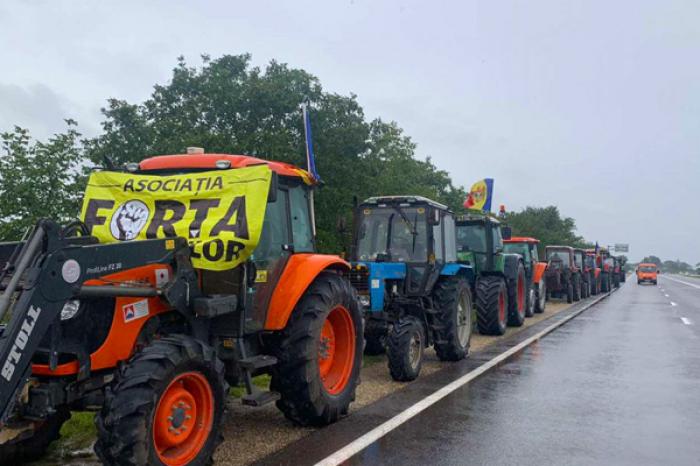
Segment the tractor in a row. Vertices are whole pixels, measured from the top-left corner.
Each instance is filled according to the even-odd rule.
[[[501,222],[496,218],[487,214],[473,213],[462,216],[457,219],[457,238],[458,260],[463,264],[469,265],[474,271],[472,288],[476,303],[476,321],[479,332],[488,335],[504,335],[507,326],[522,326],[529,309],[532,309],[529,295],[530,285],[523,258],[519,253],[505,253]]]
[[[357,207],[355,213],[354,238],[351,250],[352,268],[350,276],[365,310],[365,325],[366,353],[371,354],[387,353],[390,374],[396,381],[411,381],[420,374],[425,347],[432,346],[442,361],[458,361],[467,356],[472,332],[472,284],[474,271],[471,266],[458,263],[454,215],[446,206],[420,196],[377,196],[366,200]]]
[[[198,154],[153,157],[128,167],[128,172],[97,173],[111,181],[100,184],[92,176],[88,186],[100,195],[86,196],[82,220],[63,227],[42,219],[22,242],[0,244],[0,464],[9,465],[39,458],[74,410],[95,411],[98,436],[95,449],[103,463],[123,465],[165,465],[208,464],[219,439],[228,385],[244,385],[243,404],[259,406],[274,402],[284,415],[297,424],[325,425],[347,414],[359,380],[362,352],[363,317],[356,292],[349,281],[350,264],[337,256],[316,254],[312,193],[315,185],[306,172],[287,164],[227,154]],[[432,254],[423,260],[423,272],[410,268],[411,286],[432,286],[441,309],[469,306],[469,288],[461,278],[463,267],[455,266],[447,273]],[[437,316],[443,327],[433,327],[446,356],[458,358],[468,345],[445,313]],[[440,209],[425,211],[425,220],[432,233],[443,227],[444,217]],[[271,374],[270,391],[260,391],[251,380],[255,374]],[[392,210],[403,228],[416,220]],[[113,234],[112,244],[100,244],[99,239]],[[444,246],[445,253],[455,255],[454,244]],[[469,328],[469,312],[459,314]],[[457,290],[458,301],[444,296]],[[408,240],[427,239],[408,234]],[[153,202],[142,199],[149,193]]]
[[[540,313],[544,312],[546,304],[546,282],[544,278],[544,274],[548,264],[539,260],[538,246],[539,240],[528,237],[512,237],[504,235],[504,252],[518,254],[522,257],[526,275],[526,280],[529,285],[527,296],[526,317],[531,317],[536,313]],[[509,232],[509,228],[502,229]]]

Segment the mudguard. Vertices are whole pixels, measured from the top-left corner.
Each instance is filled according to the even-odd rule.
[[[538,284],[539,284],[543,277],[546,269],[547,269],[547,263],[545,262],[537,262],[535,265],[533,276],[533,283]]]
[[[307,254],[295,254],[291,256],[278,282],[272,295],[264,327],[265,330],[281,330],[285,327],[294,308],[303,294],[320,273],[326,270],[337,270],[350,271],[350,264],[337,255]]]

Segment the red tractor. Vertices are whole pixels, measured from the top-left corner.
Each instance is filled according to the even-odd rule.
[[[548,296],[559,298],[565,298],[568,303],[581,300],[581,270],[575,265],[574,248],[567,246],[547,246],[545,249],[545,255],[548,264],[545,273],[545,277]]]
[[[0,290],[0,427],[0,464],[10,465],[40,457],[73,410],[95,410],[98,433],[95,451],[103,463],[120,465],[207,465],[217,444],[229,385],[245,385],[244,405],[259,406],[274,402],[287,418],[301,425],[331,424],[347,413],[359,380],[363,344],[362,315],[357,296],[348,279],[349,264],[338,256],[315,253],[312,191],[316,187],[306,171],[287,164],[238,155],[199,153],[148,158],[122,172],[97,172],[89,181],[88,192],[96,186],[93,177],[99,174],[115,181],[101,185],[99,196],[86,196],[82,220],[63,227],[43,219],[23,242],[0,244]],[[270,391],[261,391],[252,382],[253,375],[271,374]],[[115,235],[110,244],[99,243],[98,235]],[[216,267],[200,268],[202,261],[211,261]]]
[[[580,271],[581,275],[580,286],[580,297],[584,299],[589,297],[591,293],[591,279],[590,274],[586,267],[586,254],[583,249],[575,248],[574,251],[574,261],[576,266]]]
[[[539,240],[528,237],[511,237],[508,239],[504,239],[504,253],[516,253],[522,256],[526,272],[527,282],[530,284],[527,293],[526,316],[530,317],[536,313],[540,313],[544,312],[546,301],[546,283],[544,279],[544,274],[548,263],[539,261],[539,256],[537,247]]]

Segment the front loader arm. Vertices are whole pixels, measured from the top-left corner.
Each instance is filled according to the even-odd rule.
[[[8,283],[0,299],[0,323],[4,314],[9,311],[9,320],[4,328],[0,324],[0,427],[10,414],[15,401],[29,378],[32,358],[42,339],[53,323],[57,322],[66,301],[84,296],[155,296],[162,295],[167,298],[170,293],[179,298],[185,293],[173,293],[173,289],[187,288],[187,299],[191,292],[194,297],[198,292],[196,275],[191,268],[187,243],[183,238],[162,239],[106,244],[96,244],[87,237],[62,238],[60,228],[55,223],[45,220],[40,222],[21,251],[6,270],[14,270],[14,275],[10,274]],[[88,286],[85,282],[98,280],[100,276],[149,264],[168,264],[175,269],[175,276],[162,290],[131,284],[104,284],[97,286]],[[176,308],[181,303],[174,303]]]

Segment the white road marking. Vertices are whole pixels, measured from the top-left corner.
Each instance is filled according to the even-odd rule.
[[[673,278],[672,278],[668,276],[664,276],[664,278],[678,283],[681,283],[694,288],[700,289],[700,285]]]
[[[670,303],[671,306],[677,306],[677,303],[676,303],[672,301]]]
[[[668,298],[670,296],[668,294],[664,293],[664,296]]]
[[[685,317],[682,317],[680,318],[685,325],[692,325],[692,321],[689,319]]]
[[[497,356],[475,369],[436,391],[380,425],[318,462],[315,466],[335,466],[339,465],[409,420],[469,382],[518,352],[588,309],[610,294],[606,293],[585,306],[578,311],[562,320],[551,325],[536,334]]]

